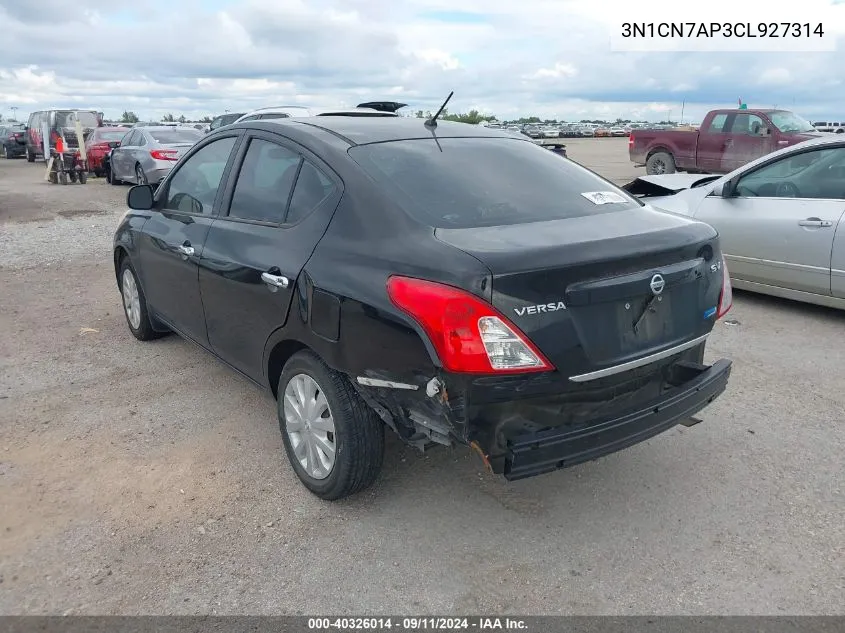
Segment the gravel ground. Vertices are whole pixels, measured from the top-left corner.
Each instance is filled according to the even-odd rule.
[[[110,260],[110,240],[127,189],[92,181],[86,186],[52,186],[41,180],[42,170],[21,160],[0,162],[0,614],[286,614],[464,612],[542,614],[845,614],[845,478],[842,466],[845,401],[843,314],[738,292],[730,323],[717,324],[707,355],[733,358],[735,370],[727,393],[703,413],[704,423],[688,429],[683,427],[601,460],[549,475],[510,484],[482,473],[467,451],[442,449],[421,455],[390,438],[383,475],[373,489],[340,503],[321,502],[302,489],[285,460],[272,399],[195,347],[173,336],[146,345],[133,339],[126,328]],[[637,174],[627,163],[625,140],[567,141],[571,156],[621,183]]]

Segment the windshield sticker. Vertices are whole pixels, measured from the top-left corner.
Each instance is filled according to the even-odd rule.
[[[620,203],[625,203],[629,201],[622,196],[614,192],[608,191],[601,191],[599,192],[588,192],[580,193],[583,197],[597,205]]]

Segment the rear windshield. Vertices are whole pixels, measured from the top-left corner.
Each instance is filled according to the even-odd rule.
[[[83,128],[95,128],[99,124],[97,116],[93,112],[87,111],[57,111],[56,116],[56,128],[75,128],[76,121],[79,120]]]
[[[191,128],[175,128],[173,129],[149,131],[149,134],[156,142],[164,144],[179,143],[192,143],[197,141],[204,136],[201,131]]]
[[[642,203],[612,184],[586,169],[534,143],[513,138],[448,138],[442,139],[407,140],[356,146],[349,149],[350,155],[366,173],[395,197],[417,219],[435,228],[468,228],[526,223],[576,217],[641,207]]]
[[[95,133],[96,139],[106,141],[119,141],[127,134],[127,130],[108,131],[104,131],[100,130]]]

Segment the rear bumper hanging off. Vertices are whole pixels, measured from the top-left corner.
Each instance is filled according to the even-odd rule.
[[[686,420],[708,405],[725,390],[731,370],[731,361],[723,359],[709,366],[691,364],[684,368],[689,378],[676,388],[624,415],[611,419],[600,420],[575,430],[558,428],[540,432],[520,435],[510,438],[506,454],[490,461],[494,472],[503,474],[509,480],[517,480],[571,466],[601,457],[643,441],[667,430]]]

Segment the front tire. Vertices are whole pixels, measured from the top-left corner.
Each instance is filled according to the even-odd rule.
[[[137,277],[127,255],[121,262],[119,274],[121,296],[123,301],[124,311],[128,327],[135,338],[141,341],[147,341],[162,337],[162,334],[154,330],[147,309],[145,296]]]
[[[113,168],[110,163],[106,168],[106,173],[109,184],[117,186],[123,182],[115,178]]]
[[[4,146],[4,150],[3,154],[4,158],[8,160],[12,159],[12,156],[8,146],[6,146],[8,145]]]
[[[382,467],[384,452],[384,425],[372,409],[363,401],[345,376],[331,369],[317,356],[308,350],[294,354],[287,362],[280,377],[278,388],[278,416],[286,453],[295,472],[304,486],[321,499],[336,500],[350,496],[371,486],[377,478]]]
[[[649,157],[646,163],[646,171],[648,175],[659,175],[675,173],[677,171],[675,162],[673,156],[666,152],[657,152]]]

